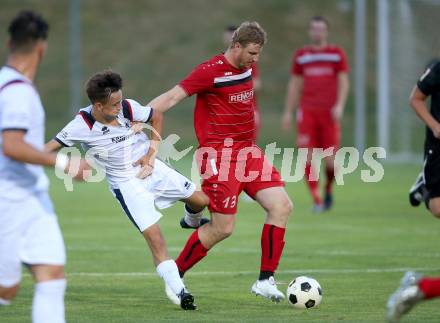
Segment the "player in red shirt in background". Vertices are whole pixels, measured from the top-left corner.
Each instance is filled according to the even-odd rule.
[[[244,22],[236,31],[226,52],[215,56],[195,68],[186,78],[173,88],[151,101],[149,105],[164,112],[189,96],[197,94],[194,116],[194,125],[199,145],[197,157],[203,181],[202,189],[210,198],[211,221],[199,227],[189,238],[184,248],[176,260],[181,275],[206,256],[209,249],[232,234],[235,225],[239,193],[244,191],[261,205],[267,213],[261,236],[261,247],[262,251],[260,273],[258,280],[253,285],[251,291],[279,303],[284,298],[284,294],[278,290],[274,278],[274,273],[278,266],[284,245],[285,228],[292,209],[292,203],[284,188],[284,183],[276,169],[266,161],[263,151],[254,144],[255,130],[252,67],[259,59],[260,52],[266,41],[266,32],[255,22]]]
[[[333,203],[332,186],[335,172],[334,161],[334,156],[340,144],[340,123],[349,90],[348,67],[346,56],[343,50],[337,46],[328,44],[328,21],[319,15],[310,19],[309,34],[312,43],[297,50],[293,57],[291,76],[288,86],[284,114],[282,120],[283,129],[290,130],[292,121],[292,114],[297,108],[297,147],[302,148],[308,148],[309,152],[305,170],[305,175],[314,203],[313,211],[317,212],[330,209]],[[311,162],[312,156],[311,152],[313,148],[334,148],[332,156],[324,157],[327,181],[325,187],[325,196],[323,202],[319,193],[318,176],[312,168]]]

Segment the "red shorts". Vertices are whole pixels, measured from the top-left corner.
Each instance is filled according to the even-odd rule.
[[[297,115],[297,146],[300,148],[319,148],[326,149],[331,147],[338,148],[340,144],[340,127],[339,122],[333,120],[330,110],[306,109],[299,109]]]
[[[198,159],[200,173],[202,177],[202,190],[209,196],[210,200],[209,211],[224,214],[236,214],[237,210],[238,198],[241,192],[245,191],[250,197],[254,198],[257,192],[263,189],[273,187],[284,186],[284,183],[279,173],[266,159],[262,150],[256,146],[246,148],[238,156],[236,151],[232,152],[234,156],[229,158],[223,151],[217,151],[217,156],[205,154],[200,154]]]

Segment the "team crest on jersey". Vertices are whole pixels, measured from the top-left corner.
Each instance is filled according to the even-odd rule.
[[[229,95],[229,103],[236,103],[248,101],[252,99],[253,99],[253,95],[254,93],[253,89],[245,91],[244,91],[232,94]]]
[[[104,135],[110,132],[110,130],[107,126],[103,126],[105,127],[102,127],[101,132],[102,130],[103,135]]]

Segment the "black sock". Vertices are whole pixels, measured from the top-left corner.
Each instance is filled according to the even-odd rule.
[[[185,209],[188,213],[195,214],[200,213],[193,210],[186,204],[185,205]]]
[[[274,275],[274,272],[268,271],[260,271],[259,280],[265,280]]]

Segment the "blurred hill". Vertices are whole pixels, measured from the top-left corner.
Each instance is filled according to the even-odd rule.
[[[293,146],[295,135],[281,133],[279,122],[283,106],[293,51],[307,42],[307,25],[310,17],[317,14],[326,16],[330,22],[330,42],[341,45],[347,52],[351,65],[353,64],[353,45],[354,41],[353,2],[348,0],[305,1],[291,0],[255,1],[249,0],[234,1],[190,0],[181,1],[139,0],[113,1],[96,0],[86,1],[82,0],[81,5],[82,52],[83,83],[92,73],[109,67],[122,74],[125,83],[124,94],[143,103],[173,86],[202,61],[223,50],[222,32],[225,25],[238,24],[245,20],[256,20],[267,30],[269,41],[261,57],[260,66],[263,84],[263,90],[259,98],[262,115],[263,127],[260,140],[261,144],[277,141],[284,145]],[[51,25],[49,51],[36,82],[47,110],[47,133],[48,139],[70,119],[69,94],[69,2],[57,0],[2,0],[0,6],[1,43],[5,45],[7,38],[6,29],[11,18],[21,9],[30,8],[41,12],[49,21]],[[189,98],[166,115],[166,132],[180,135],[185,143],[195,141],[192,123],[193,98]],[[353,145],[353,102],[351,94],[343,124],[343,145]],[[369,131],[368,144],[374,144],[374,110],[369,99]],[[374,74],[370,74],[369,90],[372,94],[374,87]],[[0,46],[0,58],[5,60],[6,46]],[[82,101],[86,106],[87,102],[84,94]],[[375,11],[369,8],[370,15]],[[374,42],[369,41],[370,49]]]

